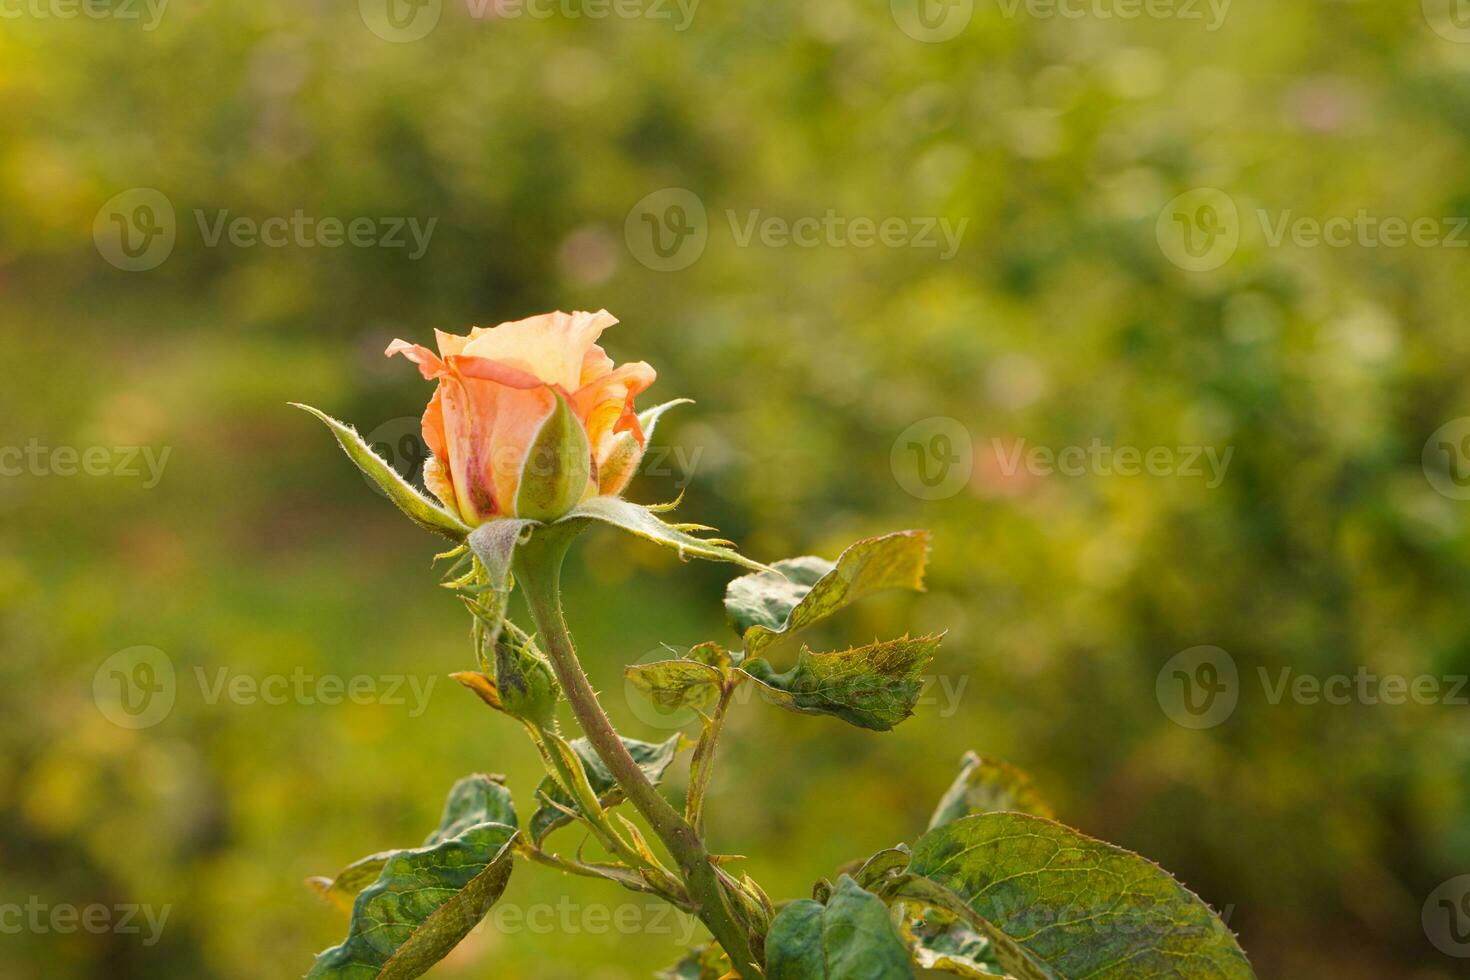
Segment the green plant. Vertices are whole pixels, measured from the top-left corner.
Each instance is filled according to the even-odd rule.
[[[779,671],[766,659],[773,646],[877,590],[921,588],[929,545],[927,532],[905,531],[856,542],[834,562],[809,556],[763,565],[744,557],[727,541],[698,537],[701,525],[667,523],[658,515],[674,506],[648,507],[596,492],[597,451],[569,406],[577,399],[558,387],[529,446],[549,450],[545,467],[517,461],[516,500],[564,501],[537,519],[503,513],[473,522],[455,510],[447,476],[437,505],[376,456],[352,428],[317,411],[352,460],[416,523],[453,541],[445,584],[459,593],[470,612],[478,668],[455,679],[523,728],[546,766],[533,813],[523,824],[500,777],[472,774],[451,789],[440,825],[419,848],[376,853],[315,884],[325,898],[352,910],[347,940],[319,955],[310,978],[410,978],[426,972],[475,927],[506,888],[516,858],[659,897],[702,920],[713,938],[663,975],[675,979],[865,980],[912,977],[917,969],[1021,980],[1152,976],[1242,978],[1254,975],[1231,932],[1203,902],[1146,859],[1058,824],[1028,777],[1007,764],[970,754],[923,835],[817,881],[811,898],[775,903],[753,879],[730,870],[738,858],[711,852],[705,833],[705,803],[724,720],[740,685],[753,685],[766,701],[795,712],[831,716],[865,729],[884,732],[911,715],[941,635],[903,637],[822,653],[802,645],[790,669]],[[689,790],[679,809],[657,787],[686,743],[682,734],[656,744],[621,737],[611,725],[581,667],[562,609],[560,574],[564,558],[582,529],[603,522],[693,557],[737,563],[750,571],[728,585],[724,606],[741,648],[705,642],[677,658],[627,667],[629,683],[662,708],[693,710],[703,722],[690,758]],[[547,844],[554,831],[576,823],[608,853],[602,861],[558,853]],[[512,623],[506,612],[514,587],[524,593],[535,632]],[[570,706],[584,737],[564,738],[555,714],[562,701]],[[617,807],[626,801],[645,819],[664,854]],[[639,449],[667,404],[638,416]]]

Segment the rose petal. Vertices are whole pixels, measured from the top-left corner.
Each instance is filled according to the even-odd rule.
[[[462,352],[466,355],[522,365],[542,381],[571,391],[579,387],[584,363],[588,352],[603,331],[618,321],[603,309],[597,313],[577,312],[571,314],[556,312],[505,323],[481,332],[476,330]]]
[[[445,364],[436,354],[425,347],[395,338],[385,350],[385,356],[391,357],[396,354],[401,354],[418,366],[423,377],[428,380],[432,380],[444,373]]]

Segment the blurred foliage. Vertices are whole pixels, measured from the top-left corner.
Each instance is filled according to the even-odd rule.
[[[718,526],[757,559],[836,553],[857,537],[910,526],[935,533],[929,592],[865,602],[835,622],[836,643],[949,629],[936,668],[952,691],[885,736],[749,702],[734,713],[709,802],[712,841],[779,897],[800,897],[842,863],[919,834],[966,748],[1026,767],[1065,822],[1154,858],[1228,916],[1263,977],[1451,977],[1458,965],[1426,942],[1419,907],[1439,882],[1470,869],[1470,734],[1463,706],[1269,704],[1256,673],[1470,673],[1467,505],[1433,492],[1419,466],[1428,434],[1470,410],[1470,285],[1464,250],[1269,247],[1253,214],[1455,216],[1470,206],[1470,47],[1440,38],[1413,1],[1234,5],[1219,32],[1181,21],[1007,17],[987,3],[954,41],[921,44],[897,29],[887,5],[829,0],[700,5],[688,30],[646,19],[474,19],[453,2],[428,38],[394,45],[371,34],[350,2],[170,4],[153,32],[123,20],[9,17],[0,23],[0,445],[169,447],[164,477],[0,477],[0,903],[147,904],[172,910],[157,944],[114,931],[0,933],[6,977],[249,978],[299,976],[344,924],[301,880],[420,834],[453,781],[472,771],[504,772],[527,813],[540,766],[515,731],[445,675],[472,666],[467,617],[429,566],[436,545],[370,489],[315,422],[285,404],[304,399],[370,433],[420,412],[430,386],[380,353],[387,342],[558,309],[608,307],[624,321],[605,338],[611,354],[656,365],[655,400],[691,395],[657,440],[698,460],[681,515]],[[671,644],[732,640],[718,601],[732,567],[679,564],[605,529],[579,546],[568,611],[595,684],[630,737],[667,738],[626,695],[619,667]],[[435,976],[622,980],[678,960],[682,929],[639,910],[640,929],[484,927]],[[950,262],[923,248],[740,247],[725,214],[969,218],[961,249]],[[194,213],[266,216],[438,218],[430,249],[207,247]],[[1005,474],[991,440],[1059,448],[1099,440],[1115,446],[1234,446],[1227,479]],[[230,675],[405,675],[433,689],[420,717],[407,705],[240,704],[204,696],[222,669]],[[1240,252],[1217,271],[1190,274],[1169,263],[1155,240],[1155,218],[1173,196],[1200,185],[1226,189],[1242,212]],[[1173,654],[1203,643],[1231,652],[1245,689],[1230,721],[1203,732],[1178,727],[1159,709],[1154,677]],[[163,723],[136,732],[109,723],[93,702],[93,673],[114,652],[143,643],[166,651],[178,671],[178,702]],[[158,269],[126,273],[103,261],[91,237],[99,207],[129,187],[158,188],[178,213],[178,244]],[[665,186],[693,189],[710,214],[705,254],[682,272],[650,271],[624,243],[629,208]],[[898,433],[933,415],[959,419],[975,441],[975,475],[961,493],[932,502],[905,493],[889,464]],[[613,887],[519,867],[503,902],[521,909],[644,906]],[[645,476],[632,498],[667,500],[680,479]]]

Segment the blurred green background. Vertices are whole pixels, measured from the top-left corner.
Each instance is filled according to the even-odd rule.
[[[27,0],[0,19],[0,447],[39,447],[0,479],[0,905],[140,905],[169,913],[161,932],[0,930],[0,975],[10,978],[298,977],[346,925],[301,884],[374,850],[420,842],[453,780],[475,770],[506,772],[526,815],[540,767],[520,732],[445,677],[470,665],[466,616],[430,567],[437,545],[377,496],[294,399],[354,422],[411,469],[411,431],[431,388],[383,346],[554,309],[610,309],[624,321],[603,339],[617,360],[648,359],[661,375],[643,404],[690,395],[654,440],[670,452],[629,494],[653,502],[689,484],[683,516],[716,525],[758,559],[837,552],[856,537],[911,526],[935,532],[929,592],[864,602],[827,631],[832,643],[948,628],[928,704],[890,735],[747,703],[731,719],[711,802],[711,840],[782,899],[798,896],[841,863],[916,835],[968,747],[1028,768],[1069,824],[1148,855],[1226,913],[1262,977],[1453,977],[1465,970],[1420,920],[1432,891],[1470,868],[1470,727],[1461,704],[1273,703],[1257,674],[1455,676],[1470,672],[1470,513],[1453,480],[1469,455],[1420,456],[1435,430],[1470,413],[1470,267],[1450,216],[1470,214],[1470,45],[1435,2],[1258,3],[1127,19],[1102,0],[1074,18],[987,0],[947,7],[832,0],[625,6],[640,16],[542,16],[457,0],[386,14],[371,0],[112,6],[67,18],[64,0]],[[732,640],[719,601],[733,567],[679,562],[601,530],[577,549],[567,609],[594,682],[627,735],[662,739],[668,727],[625,695],[619,667],[668,644]],[[614,980],[644,976],[678,958],[683,931],[616,887],[520,867],[504,900],[518,909],[565,908],[548,929],[484,927],[434,976]],[[435,221],[427,248],[209,243],[220,211],[258,223],[300,211],[312,218]],[[1048,473],[1007,465],[1010,448],[1088,446],[1231,449],[1224,477]],[[1155,688],[1170,657],[1201,644],[1224,648],[1239,668],[1238,707],[1213,728],[1176,725]],[[177,672],[172,710],[144,729],[114,725],[93,695],[110,656],[141,644],[160,649]],[[751,219],[827,215],[967,224],[952,257],[913,239],[864,247],[834,232],[802,245],[743,235]],[[401,703],[261,703],[209,693],[217,679],[295,674],[406,679]],[[1433,220],[1449,237],[1434,244],[1272,242],[1279,221],[1359,215]],[[1175,197],[1216,187],[1237,207],[1178,211],[1227,243],[1197,263],[1168,246]],[[912,445],[942,452],[959,475],[934,493],[915,480]],[[110,475],[70,475],[57,447],[104,447]],[[124,473],[128,445],[169,454],[159,479]],[[597,929],[598,912],[628,907],[633,929]],[[694,229],[666,259],[649,236]]]

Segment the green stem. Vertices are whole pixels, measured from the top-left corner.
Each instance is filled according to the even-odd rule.
[[[560,605],[560,573],[566,551],[579,529],[579,525],[543,527],[517,549],[514,565],[517,582],[522,586],[533,618],[559,682],[585,734],[627,798],[644,817],[678,864],[690,896],[697,905],[696,913],[728,955],[737,973],[746,980],[757,980],[764,975],[753,954],[747,930],[732,910],[715,868],[697,832],[653,786],[624,745],[600,705],[578,659]]]

